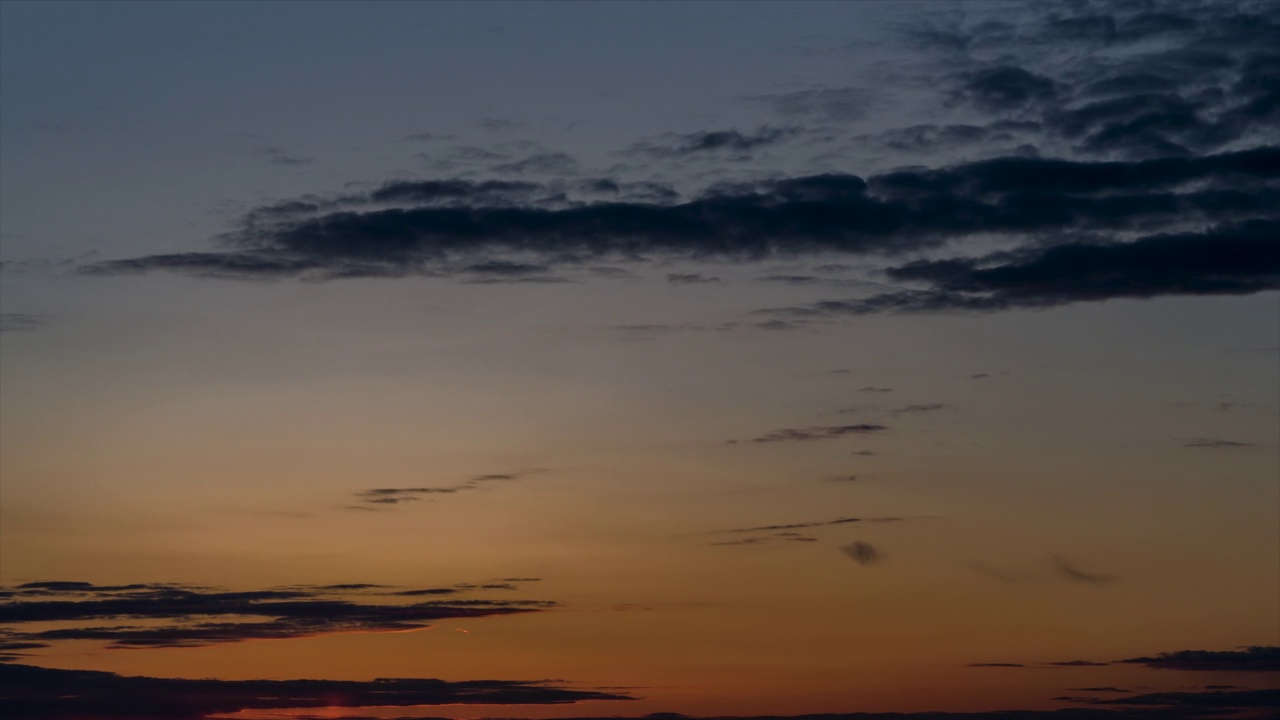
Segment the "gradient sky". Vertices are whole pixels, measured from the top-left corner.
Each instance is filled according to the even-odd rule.
[[[2,2],[0,6],[0,399],[0,709],[34,718],[556,717],[1090,709],[1105,717],[1261,716],[1280,701],[1280,5],[1273,2],[327,3]],[[392,692],[371,679],[408,678]]]

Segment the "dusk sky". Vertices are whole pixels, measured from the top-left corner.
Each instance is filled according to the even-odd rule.
[[[551,718],[909,713],[1069,719],[1275,717],[1280,691],[1280,2],[1118,0],[1114,2],[1,2],[0,33],[0,716],[50,720]]]

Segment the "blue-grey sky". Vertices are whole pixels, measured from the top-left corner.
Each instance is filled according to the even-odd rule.
[[[446,710],[453,718],[1097,708],[1266,708],[1274,705],[1280,569],[1280,299],[1277,5],[1266,2],[340,3],[36,3],[0,2],[0,475],[0,689],[0,707],[58,720],[146,696],[148,717],[201,717],[228,707],[248,718],[306,716],[241,680],[321,678],[366,706],[369,678],[507,679]],[[396,691],[397,712],[440,717],[463,690],[410,681]],[[83,708],[52,702],[58,687],[91,685],[80,670],[116,673]],[[226,705],[164,705],[196,692]],[[219,678],[198,687],[155,678]]]

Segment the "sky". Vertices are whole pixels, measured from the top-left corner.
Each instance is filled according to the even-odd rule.
[[[0,0],[0,715],[37,720],[209,720],[804,716],[893,717],[1160,718],[1263,717],[1280,707],[1280,62],[1280,5],[1273,2],[293,2],[27,2]]]

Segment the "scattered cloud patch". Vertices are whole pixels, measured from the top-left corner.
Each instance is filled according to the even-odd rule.
[[[868,566],[878,564],[882,561],[882,556],[879,550],[871,544],[862,541],[858,541],[842,547],[841,552],[858,564],[862,566]]]
[[[1154,656],[1130,658],[1118,662],[1141,665],[1151,668],[1202,672],[1209,671],[1236,672],[1280,672],[1280,646],[1252,646],[1243,649],[1223,651],[1187,650],[1163,653]]]

